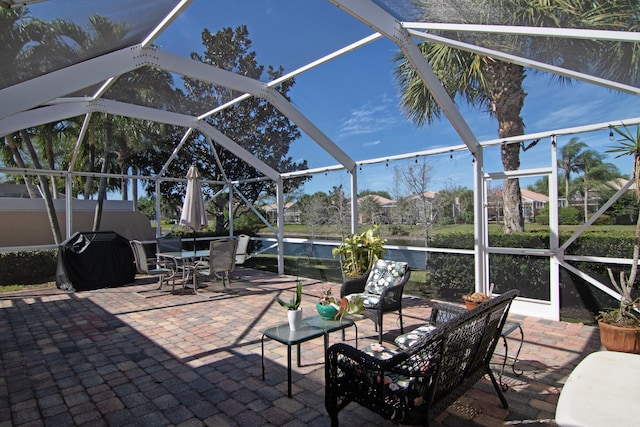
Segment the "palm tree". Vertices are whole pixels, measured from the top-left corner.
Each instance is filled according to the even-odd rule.
[[[522,66],[432,43],[422,43],[418,46],[451,97],[458,95],[470,105],[483,107],[498,120],[498,138],[505,138],[524,134],[524,123],[521,112],[526,94],[522,86],[527,73]],[[480,18],[476,16],[472,23],[487,24],[608,29],[637,28],[639,19],[637,7],[633,11],[630,2],[621,0],[567,0],[560,2],[550,2],[546,0],[487,0],[474,3],[474,10],[455,10],[459,14],[491,11]],[[399,53],[395,58],[397,64],[395,72],[402,94],[402,105],[416,125],[430,124],[441,116],[441,108],[403,54]],[[640,61],[638,55],[616,46],[605,54],[603,46],[598,45],[591,55],[583,55],[584,61],[596,61],[591,65],[613,76],[621,69],[630,70],[626,73],[636,73],[639,66],[629,65]],[[505,179],[503,197],[505,234],[524,230],[519,181],[515,179]],[[449,8],[441,8],[441,2],[434,0],[416,0],[416,4],[424,13],[424,21],[453,22]],[[537,55],[553,59],[551,63],[556,64],[563,59],[554,43],[537,43],[537,39],[529,38],[529,44],[521,40],[522,45],[528,45],[530,49],[535,49]],[[519,144],[505,144],[500,148],[504,171],[516,170],[520,167]],[[493,39],[499,41],[510,42],[509,37]],[[616,61],[616,56],[625,60]]]
[[[569,202],[570,196],[570,179],[571,173],[577,173],[582,171],[581,164],[577,160],[580,153],[583,148],[587,147],[586,143],[582,142],[576,137],[574,137],[565,145],[561,148],[561,159],[558,160],[558,165],[564,172],[565,196]]]
[[[583,175],[574,183],[583,191],[584,209],[584,218],[586,222],[588,218],[588,208],[589,194],[591,190],[598,190],[602,193],[610,189],[608,182],[620,176],[619,171],[616,166],[610,163],[604,163],[603,160],[605,156],[593,150],[586,150],[578,155],[575,160],[577,169],[582,171]]]
[[[42,62],[49,64],[59,64],[58,60],[65,55],[59,55],[61,45],[57,36],[57,30],[61,21],[56,20],[50,23],[31,17],[26,8],[9,9],[0,9],[0,40],[3,44],[3,50],[5,56],[0,67],[0,88],[7,87],[19,82],[27,75],[35,75],[42,72],[30,59],[35,56],[41,58]],[[42,168],[37,152],[33,144],[30,133],[24,130],[11,136],[4,138],[4,142],[8,147],[8,151],[17,164],[25,164],[19,149],[26,149],[33,166],[38,169]],[[45,202],[48,217],[55,243],[63,241],[55,210],[48,176],[40,174],[38,178],[40,185],[40,190]],[[29,187],[30,179],[25,176],[25,181]]]

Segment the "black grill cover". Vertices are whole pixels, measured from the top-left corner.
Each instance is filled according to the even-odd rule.
[[[107,287],[116,287],[134,282],[136,271],[133,254],[127,239],[112,231],[102,231],[100,232],[77,232],[59,246],[57,267],[56,282],[58,288],[72,291],[97,289]]]

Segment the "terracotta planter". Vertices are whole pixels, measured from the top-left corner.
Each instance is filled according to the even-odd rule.
[[[466,308],[469,310],[476,308],[481,303],[479,302],[468,300],[464,300]]]
[[[600,339],[602,344],[607,350],[620,352],[640,354],[640,328],[621,327],[605,323],[598,321],[600,332]]]

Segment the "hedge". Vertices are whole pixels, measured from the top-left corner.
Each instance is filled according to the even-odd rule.
[[[12,285],[41,284],[56,280],[55,279],[57,260],[57,249],[45,250],[13,252],[0,253],[0,285]]]
[[[495,292],[502,292],[514,288],[520,289],[522,297],[549,300],[549,261],[547,257],[520,255],[490,254],[490,281],[495,284]],[[439,253],[431,253],[427,262],[427,286],[438,291],[441,297],[449,299],[459,297],[473,290],[474,286],[474,255]],[[569,246],[565,254],[625,258],[631,257],[633,248],[633,238],[627,233],[608,232],[604,233],[591,232],[582,236]],[[610,306],[616,302],[601,292],[595,290],[582,279],[562,269],[560,279],[562,306],[581,305],[593,313]],[[508,235],[502,234],[493,234],[489,236],[490,246],[497,247],[548,249],[549,232],[535,232]],[[472,233],[457,233],[453,234],[433,236],[430,240],[430,247],[473,249],[474,237]],[[611,268],[617,278],[622,270],[628,271],[629,267],[582,262],[572,264],[604,283],[609,283],[607,268]],[[566,241],[571,234],[560,235],[561,242]],[[640,277],[635,283],[640,284]]]

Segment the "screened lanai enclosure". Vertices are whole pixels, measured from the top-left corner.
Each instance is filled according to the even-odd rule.
[[[475,290],[487,292],[492,281],[500,292],[519,287],[522,295],[512,309],[516,313],[559,319],[560,289],[568,275],[585,281],[591,292],[618,297],[605,278],[582,270],[589,263],[627,268],[632,254],[586,253],[572,249],[584,231],[611,214],[610,208],[633,188],[633,179],[619,179],[617,188],[609,193],[589,186],[587,166],[562,168],[569,155],[562,150],[573,140],[602,161],[621,130],[634,130],[640,122],[640,7],[635,0],[545,2],[513,0],[283,0],[279,1],[157,0],[82,0],[1,1],[0,135],[4,137],[0,181],[24,185],[26,197],[39,199],[50,217],[60,217],[49,248],[87,226],[78,216],[84,203],[127,201],[124,210],[137,211],[140,197],[153,196],[156,219],[152,237],[160,236],[160,211],[180,204],[190,164],[199,165],[208,201],[216,201],[233,234],[234,211],[240,204],[251,210],[262,195],[272,194],[277,207],[276,222],[271,226],[281,274],[284,263],[284,221],[285,199],[307,187],[327,192],[339,184],[344,186],[350,210],[349,230],[359,229],[357,193],[378,183],[390,183],[395,166],[430,164],[432,183],[472,188],[473,248],[401,247],[422,254],[457,256],[475,268]],[[522,189],[544,182],[548,218],[544,246],[490,238],[489,223],[496,220],[496,205],[509,236],[526,233]],[[564,184],[581,169],[586,218],[566,236],[561,238],[559,211],[571,202]],[[531,293],[517,275],[518,265],[537,262],[535,281],[544,289]],[[615,159],[621,175],[630,176],[633,158]],[[27,229],[25,213],[13,213],[11,229]],[[513,269],[491,270],[499,257],[511,257]],[[455,57],[458,65],[445,72],[438,62]],[[1,211],[10,211],[16,200],[0,197]],[[29,249],[33,245],[3,244],[5,250]]]

